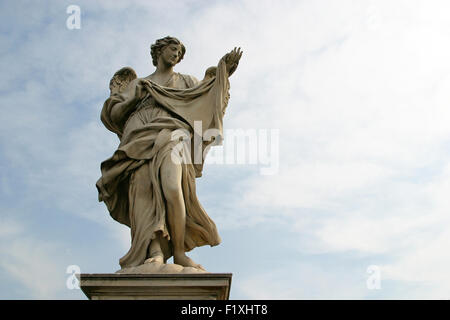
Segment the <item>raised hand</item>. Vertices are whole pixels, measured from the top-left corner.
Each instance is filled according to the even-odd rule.
[[[226,54],[222,59],[224,59],[229,75],[233,74],[237,67],[239,63],[239,61],[242,55],[243,51],[241,51],[240,47],[238,48],[235,47],[232,51]]]

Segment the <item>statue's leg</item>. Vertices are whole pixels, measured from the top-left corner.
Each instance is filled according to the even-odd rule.
[[[182,188],[182,168],[181,164],[177,164],[172,161],[171,157],[166,157],[161,165],[160,174],[163,193],[166,200],[166,211],[169,228],[172,244],[174,251],[174,263],[186,266],[199,268],[203,269],[201,265],[197,264],[191,259],[185,255],[184,246],[184,241],[186,222],[186,212]]]

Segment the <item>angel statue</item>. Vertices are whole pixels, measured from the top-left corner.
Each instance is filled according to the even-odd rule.
[[[216,67],[207,68],[203,81],[198,81],[195,77],[174,72],[173,67],[183,59],[186,49],[178,39],[169,36],[158,40],[151,46],[152,63],[157,69],[147,77],[138,78],[133,68],[125,67],[116,72],[110,82],[110,97],[105,101],[101,113],[101,120],[105,126],[119,137],[120,143],[113,156],[101,163],[101,177],[96,184],[99,194],[99,200],[105,203],[113,219],[131,228],[131,247],[126,255],[120,259],[121,272],[144,266],[156,272],[206,272],[204,268],[184,254],[194,248],[205,245],[216,246],[221,241],[215,224],[205,211],[196,195],[195,177],[201,177],[205,152],[213,143],[221,140],[223,117],[229,96],[229,77],[236,69],[242,54],[241,48],[235,48],[221,59]],[[206,130],[216,130],[219,139],[204,138]],[[172,255],[174,264],[178,269],[168,269],[167,261]],[[198,137],[202,137],[200,145],[200,153],[192,152],[198,144]],[[182,161],[175,161],[174,154],[179,154]],[[183,142],[184,148],[177,148]]]

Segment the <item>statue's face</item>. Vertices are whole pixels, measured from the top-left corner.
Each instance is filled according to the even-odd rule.
[[[182,50],[181,45],[175,44],[170,44],[165,47],[162,50],[160,54],[159,59],[161,59],[164,64],[173,66],[177,64],[182,54]]]

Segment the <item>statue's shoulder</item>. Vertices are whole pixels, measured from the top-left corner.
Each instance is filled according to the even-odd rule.
[[[135,70],[130,67],[124,67],[117,71],[113,76],[110,81],[109,86],[111,93],[111,95],[116,94],[118,94],[124,91],[127,86],[132,82],[137,80],[137,76]]]
[[[196,86],[199,82],[199,80],[195,77],[191,75],[184,74],[178,73],[183,79],[186,83],[188,88],[190,88]]]

